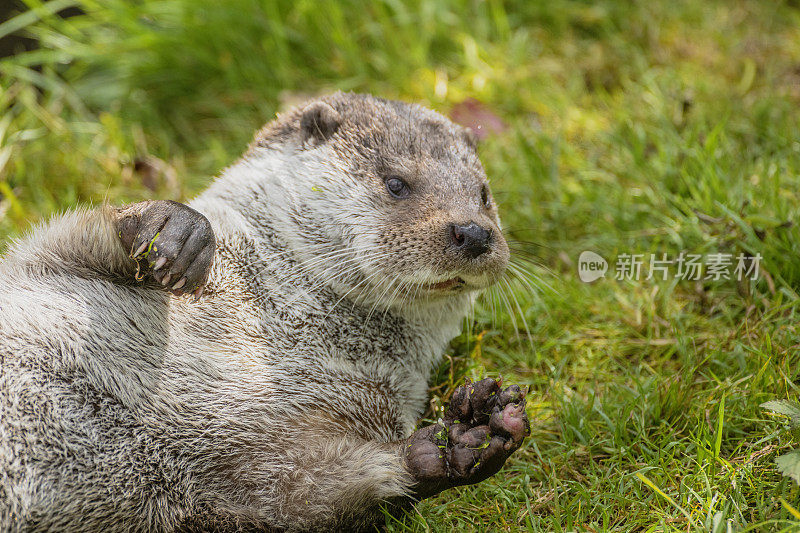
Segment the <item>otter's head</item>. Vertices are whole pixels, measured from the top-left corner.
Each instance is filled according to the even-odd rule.
[[[337,93],[293,110],[266,126],[257,136],[251,154],[263,149],[279,150],[288,170],[279,184],[289,192],[286,201],[293,223],[294,246],[319,279],[331,280],[336,291],[357,295],[390,305],[407,305],[472,293],[490,286],[503,274],[509,259],[509,250],[501,230],[497,209],[471,133],[439,114],[420,106],[355,94]]]

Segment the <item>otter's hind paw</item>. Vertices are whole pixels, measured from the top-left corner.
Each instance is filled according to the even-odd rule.
[[[454,393],[444,418],[437,423],[418,430],[404,444],[404,457],[408,471],[413,475],[416,481],[415,490],[417,496],[423,498],[437,493],[450,487],[480,482],[498,472],[509,456],[521,446],[523,440],[531,431],[526,414],[524,394],[516,384],[503,389],[496,380],[488,378],[459,388]]]
[[[209,221],[202,214],[183,204],[171,201],[153,201],[129,206],[120,210],[119,236],[130,257],[137,262],[137,280],[149,275],[174,294],[192,293],[199,297],[207,280],[213,261],[216,244],[214,234]]]

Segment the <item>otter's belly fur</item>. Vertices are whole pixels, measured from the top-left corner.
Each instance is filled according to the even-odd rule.
[[[404,343],[397,321],[378,312],[365,322],[367,310],[350,308],[332,320],[320,321],[337,299],[333,295],[302,290],[302,284],[285,287],[283,294],[260,298],[257,278],[238,278],[241,265],[223,258],[213,272],[209,293],[199,302],[175,299],[159,291],[121,286],[105,281],[60,275],[32,280],[17,272],[4,272],[7,284],[0,292],[0,470],[5,478],[0,487],[0,508],[25,508],[35,530],[98,530],[141,520],[167,530],[189,518],[209,523],[282,522],[256,505],[249,493],[255,489],[280,502],[282,482],[297,468],[285,456],[311,431],[389,442],[408,436],[424,406],[427,390],[426,362],[414,363],[408,352],[432,347],[414,345],[412,336]]]

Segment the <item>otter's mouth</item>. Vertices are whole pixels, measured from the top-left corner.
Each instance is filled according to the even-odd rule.
[[[444,281],[432,284],[428,284],[424,286],[426,289],[436,291],[444,291],[459,288],[465,285],[465,281],[459,277],[455,277]]]

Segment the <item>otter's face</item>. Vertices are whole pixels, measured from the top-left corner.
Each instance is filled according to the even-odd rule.
[[[303,205],[315,222],[326,221],[323,234],[312,239],[344,250],[339,290],[357,290],[384,302],[438,300],[486,288],[501,277],[509,261],[509,251],[500,226],[496,205],[470,133],[438,114],[423,107],[365,96],[339,93],[314,103],[288,117],[286,129],[268,125],[266,142],[300,129],[299,157],[307,161],[296,177],[295,186],[308,188]]]
[[[385,266],[399,282],[407,285],[407,294],[429,298],[454,292],[482,289],[492,284],[503,274],[509,259],[509,254],[487,178],[467,133],[439,116],[410,123],[396,123],[397,129],[389,128],[380,134],[382,141],[394,149],[373,163],[368,170],[371,199],[379,214],[375,221],[375,247],[393,251],[393,256]]]

